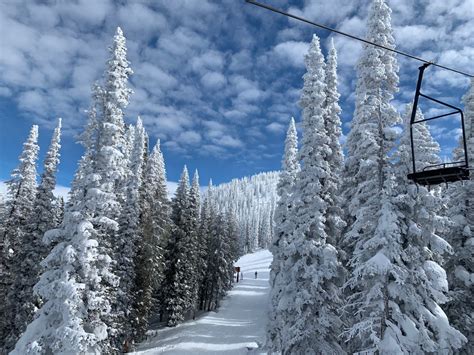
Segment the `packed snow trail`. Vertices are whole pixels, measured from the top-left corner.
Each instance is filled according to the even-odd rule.
[[[189,321],[172,328],[165,328],[150,332],[148,339],[137,347],[135,354],[221,354],[246,354],[256,349],[264,343],[265,332],[268,313],[269,269],[272,258],[271,252],[264,250],[254,253],[245,255],[238,260],[235,265],[241,267],[244,278],[234,285],[223,300],[217,312],[209,312],[194,321]],[[255,270],[258,274],[255,280]]]

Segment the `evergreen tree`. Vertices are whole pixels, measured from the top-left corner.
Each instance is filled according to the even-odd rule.
[[[175,326],[184,320],[187,312],[190,308],[192,300],[192,277],[193,257],[190,253],[190,239],[191,235],[190,220],[190,194],[189,177],[186,165],[183,170],[172,206],[172,220],[174,223],[166,251],[167,267],[165,282],[165,293],[164,304],[167,315],[167,322],[168,326]]]
[[[65,206],[64,198],[62,196],[58,196],[60,197],[55,198],[53,206],[53,220],[52,225],[58,227],[61,223],[63,219]]]
[[[235,212],[232,208],[226,213],[225,219],[226,217],[226,237],[230,247],[229,249],[230,251],[229,257],[232,263],[233,262],[237,261],[240,254],[239,245],[239,237],[238,224]],[[231,266],[231,275],[233,280],[234,268]]]
[[[233,262],[236,258],[234,254],[237,248],[235,228],[236,224],[235,218],[226,219],[229,214],[219,213],[217,209],[216,196],[215,190],[210,182],[207,192],[207,195],[203,203],[200,234],[205,246],[201,250],[205,251],[203,260],[202,281],[200,291],[200,309],[209,311],[214,310],[219,307],[219,303],[222,298],[230,287],[233,279]]]
[[[302,143],[299,155],[302,165],[295,182],[290,219],[294,226],[291,234],[288,238],[288,247],[282,250],[284,262],[280,271],[285,279],[285,285],[282,291],[279,310],[283,320],[283,324],[280,336],[283,353],[302,353],[316,349],[321,353],[344,353],[338,342],[338,335],[341,326],[341,322],[336,312],[340,304],[338,287],[335,283],[340,273],[340,265],[335,247],[328,243],[324,224],[327,204],[324,200],[323,191],[324,182],[329,173],[328,155],[330,151],[329,144],[330,140],[326,132],[324,119],[325,115],[324,104],[326,100],[325,68],[324,59],[320,49],[319,38],[314,35],[305,62],[307,71],[303,77],[304,83],[300,103],[303,110],[303,130]]]
[[[283,321],[280,316],[279,305],[282,290],[284,286],[284,275],[281,275],[281,266],[284,261],[282,252],[287,246],[288,237],[292,232],[292,227],[289,223],[289,216],[292,207],[291,198],[292,191],[300,168],[297,155],[298,153],[298,141],[296,128],[294,118],[291,118],[289,126],[287,131],[285,143],[285,149],[282,162],[282,170],[280,174],[277,190],[279,198],[275,212],[275,225],[274,238],[270,247],[273,257],[270,274],[270,283],[271,287],[270,296],[270,300],[269,321],[267,327],[267,333],[266,344],[269,350],[277,352],[281,349],[281,344],[280,333],[283,326]]]
[[[261,208],[259,212],[258,239],[258,247],[261,248],[266,249],[270,243],[271,239],[271,222],[270,218],[271,218],[270,214],[270,210]]]
[[[11,173],[11,178],[7,183],[9,197],[6,208],[6,216],[2,228],[2,233],[0,241],[0,294],[2,300],[0,308],[0,351],[7,352],[13,347],[19,332],[15,318],[16,312],[16,295],[10,294],[16,277],[22,275],[20,253],[29,232],[27,227],[33,215],[35,199],[37,190],[36,175],[36,164],[39,148],[37,143],[38,137],[38,126],[33,125],[26,141],[23,145],[23,150],[19,158],[19,166]]]
[[[392,352],[399,353],[450,353],[462,344],[463,338],[459,332],[450,326],[446,316],[439,305],[447,301],[447,287],[446,274],[437,262],[451,247],[436,233],[444,227],[445,219],[438,215],[442,205],[435,193],[422,186],[417,187],[408,183],[407,176],[411,166],[409,123],[411,109],[408,106],[405,129],[396,154],[395,178],[390,177],[384,184],[381,209],[378,214],[378,222],[375,235],[365,243],[367,249],[372,250],[374,255],[352,271],[354,276],[348,285],[355,286],[356,293],[349,298],[350,303],[364,293],[365,299],[358,307],[359,314],[371,314],[371,317],[353,325],[350,336],[364,335],[374,343],[374,349],[382,353]],[[417,152],[417,165],[422,167],[438,162],[439,146],[432,138],[426,125],[422,123],[413,128],[413,137]],[[354,257],[359,257],[362,253],[356,248]],[[420,111],[416,119],[424,119]]]
[[[56,173],[59,162],[60,139],[61,129],[61,118],[57,127],[54,131],[50,146],[44,161],[44,167],[41,179],[41,183],[38,188],[34,205],[34,210],[28,227],[28,231],[25,235],[22,243],[23,247],[19,249],[15,264],[17,264],[16,270],[13,276],[13,284],[6,300],[7,308],[13,312],[13,329],[8,336],[11,341],[11,347],[13,347],[21,333],[25,330],[27,325],[33,320],[34,313],[39,307],[41,303],[40,299],[33,294],[33,286],[38,282],[41,272],[40,262],[46,257],[49,251],[47,246],[43,244],[42,240],[44,233],[50,229],[57,227],[56,204],[57,202],[53,192],[56,185]]]
[[[348,263],[350,274],[346,290],[352,293],[349,306],[349,314],[356,314],[348,319],[350,323],[349,335],[353,341],[350,343],[352,351],[375,347],[383,336],[382,330],[386,327],[380,321],[388,311],[382,295],[372,293],[378,288],[382,290],[387,288],[386,272],[377,273],[368,280],[360,279],[360,270],[364,270],[365,265],[370,269],[385,241],[375,239],[398,233],[397,225],[393,224],[394,231],[387,230],[391,225],[380,225],[386,216],[391,215],[391,211],[385,209],[391,207],[390,199],[392,187],[388,181],[391,169],[389,153],[393,150],[396,137],[395,126],[400,120],[391,102],[398,85],[397,64],[394,53],[369,45],[364,45],[362,55],[357,66],[356,106],[351,128],[346,144],[348,152],[344,172],[344,198],[347,202],[346,209],[348,226],[343,242],[346,254],[352,256]],[[389,48],[395,47],[390,18],[391,11],[384,0],[374,0],[369,13],[366,39]],[[378,216],[378,220],[374,224],[374,216]],[[384,188],[386,182],[388,187]]]
[[[323,195],[327,206],[327,210],[325,218],[326,233],[331,243],[335,246],[339,244],[342,230],[346,226],[343,219],[342,202],[340,194],[341,182],[341,173],[343,165],[343,155],[340,143],[340,138],[342,133],[340,115],[341,109],[338,103],[340,96],[337,87],[337,53],[331,38],[326,68],[326,100],[324,104],[325,112],[325,127],[329,140],[328,145],[330,149],[327,156],[327,160],[330,168],[327,177],[324,182],[323,189]]]
[[[210,251],[211,245],[211,236],[212,212],[209,197],[212,190],[212,182],[210,182],[207,192],[206,198],[204,200],[202,205],[201,212],[199,235],[199,258],[200,262],[199,273],[199,310],[205,310],[209,297],[208,292],[210,287],[209,264],[211,255]]]
[[[120,252],[121,259],[117,266],[117,275],[120,279],[120,283],[116,308],[117,315],[117,323],[120,328],[117,337],[117,344],[123,344],[124,340],[132,337],[132,323],[129,321],[132,307],[134,303],[132,291],[134,288],[135,276],[135,261],[137,250],[137,246],[142,238],[140,228],[140,220],[142,213],[142,196],[143,173],[145,166],[145,157],[146,143],[145,130],[139,116],[135,128],[128,131],[135,133],[132,145],[129,158],[129,169],[125,187],[125,204],[123,208],[120,223],[120,235],[118,249]]]
[[[127,107],[132,90],[128,88],[128,76],[132,74],[126,55],[127,50],[122,30],[118,26],[112,45],[109,49],[111,55],[108,61],[104,76],[104,89],[101,96],[102,104],[98,113],[98,120],[97,149],[94,161],[93,168],[98,180],[96,193],[100,195],[102,203],[95,205],[93,222],[99,244],[100,253],[108,255],[113,261],[113,272],[116,276],[121,274],[120,266],[127,263],[127,257],[130,261],[130,256],[124,255],[121,247],[126,244],[125,236],[119,233],[118,223],[125,204],[126,197],[124,191],[125,180],[127,176],[127,166],[124,156],[125,147],[123,111]],[[106,292],[113,308],[106,321],[110,337],[110,345],[117,351],[121,350],[119,342],[120,338],[121,319],[121,309],[119,297],[119,288],[108,287]]]
[[[198,307],[199,291],[199,286],[200,278],[199,274],[200,260],[199,232],[200,226],[200,188],[198,171],[196,170],[193,177],[192,185],[190,190],[189,203],[190,225],[189,229],[190,235],[189,237],[190,241],[189,247],[190,253],[188,257],[192,258],[192,267],[189,271],[191,280],[191,292],[190,299],[192,307],[193,318],[195,317],[195,313]]]
[[[81,159],[71,187],[70,197],[65,211],[63,220],[59,228],[47,231],[42,241],[56,244],[48,256],[42,262],[43,272],[38,283],[34,287],[34,291],[44,300],[42,306],[17,343],[13,354],[39,353],[89,353],[93,354],[108,351],[109,347],[107,341],[109,330],[104,320],[111,310],[106,291],[108,287],[117,286],[117,280],[111,272],[111,257],[100,252],[99,241],[100,236],[95,226],[99,224],[113,230],[117,230],[119,226],[116,222],[97,213],[108,201],[99,187],[99,178],[95,171],[95,157],[99,148],[98,144],[99,138],[97,107],[101,107],[102,90],[96,85],[93,89],[93,104],[88,113],[89,119],[85,131],[80,138],[85,151]]]
[[[469,181],[453,183],[448,190],[450,199],[448,214],[452,222],[448,239],[454,250],[446,265],[450,290],[450,301],[446,308],[449,319],[455,327],[460,330],[468,338],[468,342],[461,351],[462,354],[468,354],[474,343],[474,336],[472,330],[474,326],[474,304],[472,300],[472,290],[474,285],[474,173],[471,169]],[[470,168],[474,167],[474,80],[471,80],[471,85],[469,90],[463,98],[464,103],[466,140],[469,163]],[[454,160],[464,160],[464,151],[461,141],[455,153]]]
[[[170,213],[170,208],[167,195],[166,176],[164,160],[160,147],[160,141],[158,141],[148,159],[146,164],[143,188],[143,207],[141,219],[141,232],[142,238],[138,244],[136,262],[136,275],[134,315],[133,320],[136,340],[142,340],[148,327],[148,323],[153,309],[160,313],[164,312],[162,305],[157,303],[162,297],[162,285],[164,277],[164,249],[171,226]]]
[[[357,77],[355,107],[355,111],[346,145],[348,152],[343,173],[343,190],[346,212],[346,220],[349,224],[348,229],[356,231],[359,227],[357,223],[353,223],[356,219],[364,224],[368,217],[375,214],[367,208],[360,209],[376,194],[381,192],[388,167],[388,153],[393,149],[396,133],[393,127],[399,120],[395,109],[391,103],[394,93],[398,91],[398,66],[394,53],[369,45],[364,45],[362,55],[357,65]],[[369,11],[366,39],[391,48],[395,48],[390,14],[391,10],[383,0],[374,0]],[[356,238],[346,238],[344,242],[350,244],[346,247],[349,253],[356,242]]]
[[[0,235],[3,235],[3,226],[6,216],[6,204],[5,197],[3,193],[0,193]]]

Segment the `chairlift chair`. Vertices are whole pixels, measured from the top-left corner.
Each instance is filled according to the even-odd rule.
[[[406,177],[417,184],[430,186],[445,183],[460,181],[469,179],[468,155],[467,151],[463,110],[444,102],[426,95],[421,92],[421,87],[424,71],[432,63],[426,63],[419,67],[419,74],[411,116],[410,125],[410,129],[411,147],[413,172]],[[446,163],[425,166],[420,172],[416,170],[415,149],[413,139],[413,125],[419,123],[452,115],[460,114],[462,130],[462,136],[464,151],[464,160]],[[419,100],[420,96],[448,108],[454,110],[451,112],[420,120],[415,120]]]

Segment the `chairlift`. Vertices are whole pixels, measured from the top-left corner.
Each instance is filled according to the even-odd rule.
[[[429,186],[452,182],[467,180],[469,179],[468,155],[467,151],[464,120],[464,115],[461,109],[439,100],[424,94],[421,91],[421,86],[425,69],[433,63],[424,63],[419,69],[419,74],[411,116],[410,123],[410,134],[413,172],[407,175],[407,178],[417,184]],[[423,122],[446,117],[453,115],[459,115],[461,119],[462,135],[464,154],[464,160],[438,164],[428,165],[418,172],[416,167],[415,150],[413,139],[413,125]],[[419,100],[420,96],[426,99],[453,110],[454,111],[436,116],[419,120],[415,120]]]

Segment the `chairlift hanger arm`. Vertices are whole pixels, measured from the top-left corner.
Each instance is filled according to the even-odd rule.
[[[447,70],[472,78],[474,77],[474,75],[452,68],[412,55],[408,53],[397,50],[393,48],[387,47],[350,34],[346,33],[324,25],[311,21],[302,17],[295,15],[265,4],[252,0],[246,0],[247,3],[266,9],[271,11],[308,24],[321,28],[325,30],[339,34],[358,41],[396,53],[415,60]]]
[[[419,123],[432,120],[456,114],[459,114],[459,111],[456,111],[452,112],[436,116],[415,121],[412,123]]]

